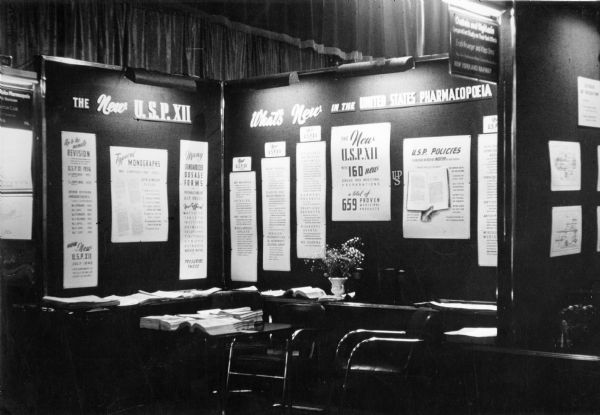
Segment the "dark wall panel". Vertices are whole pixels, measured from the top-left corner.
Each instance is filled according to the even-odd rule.
[[[47,214],[48,246],[46,277],[46,290],[49,295],[108,294],[129,294],[141,289],[151,291],[159,289],[167,290],[219,285],[221,281],[221,175],[220,84],[216,82],[199,82],[196,90],[137,84],[126,77],[124,70],[69,64],[48,60],[42,62],[45,81],[45,97],[48,210]],[[75,289],[64,290],[62,274],[62,240],[61,131],[72,131],[96,134],[99,250],[99,275],[97,288]],[[169,221],[168,240],[164,242],[126,243],[111,243],[111,199],[109,146],[120,146],[163,149],[168,150],[167,184]],[[209,145],[208,202],[208,280],[179,280],[179,172],[180,140],[208,141]],[[134,120],[134,99],[191,105],[191,124]],[[103,114],[97,110],[97,98],[103,94],[110,95],[113,102],[127,102],[127,110],[122,113]],[[90,109],[74,109],[73,97],[89,98]]]
[[[598,164],[597,156],[600,134],[598,129],[577,126],[577,76],[599,79],[600,34],[598,30],[598,19],[600,8],[596,5],[526,5],[518,3],[516,9],[517,124],[516,161],[517,176],[516,195],[517,203],[514,270],[514,301],[517,308],[515,318],[520,329],[521,341],[549,343],[558,332],[558,311],[569,302],[569,291],[590,288],[600,275],[600,256],[596,251],[596,206],[600,205],[600,193],[596,191]],[[581,191],[550,191],[550,164],[548,148],[548,140],[580,142],[582,171]],[[582,250],[580,254],[550,258],[552,206],[582,205],[583,225]]]
[[[299,125],[292,124],[290,114],[294,104],[303,104],[308,108],[322,105],[323,113],[303,125],[321,125],[322,140],[327,141],[327,243],[338,244],[353,236],[360,236],[364,239],[366,255],[365,272],[366,284],[374,288],[379,271],[389,267],[402,267],[413,271],[422,281],[431,297],[489,300],[495,300],[496,269],[477,266],[477,180],[477,134],[482,133],[482,116],[496,114],[496,87],[492,85],[493,97],[483,100],[401,108],[364,111],[358,109],[359,97],[396,92],[415,91],[472,85],[477,82],[448,76],[448,60],[417,63],[416,69],[399,73],[337,78],[332,74],[300,76],[300,83],[284,87],[251,90],[226,84],[225,139],[226,144],[225,175],[230,174],[232,157],[252,156],[252,169],[257,171],[258,232],[259,236],[258,271],[259,285],[266,288],[299,286],[309,283],[329,288],[322,275],[311,274],[305,262],[296,258],[295,242],[296,238],[295,184],[296,176],[295,156],[296,144],[299,140]],[[391,222],[331,222],[331,191],[330,134],[332,126],[391,122],[391,171],[403,170],[402,143],[404,138],[461,135],[471,135],[471,234],[468,240],[404,239],[402,231],[402,185],[391,187]],[[264,143],[274,141],[286,141],[286,150],[291,159],[291,252],[292,272],[262,271],[262,229],[260,160],[264,155]],[[287,116],[281,126],[268,128],[249,128],[252,112],[262,109],[272,111],[283,108]],[[355,101],[357,110],[353,112],[330,114],[331,104]],[[226,250],[225,270],[229,268],[230,240],[226,237]],[[228,236],[229,223],[224,230]],[[226,213],[229,208],[226,196]]]

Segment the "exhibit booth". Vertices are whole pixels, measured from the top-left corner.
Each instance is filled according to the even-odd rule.
[[[543,360],[528,386],[547,375],[556,362],[599,361],[595,311],[600,261],[600,150],[599,53],[598,9],[597,5],[545,5],[543,14],[532,4],[518,3],[488,10],[449,7],[451,53],[447,55],[383,59],[309,71],[222,82],[40,55],[37,74],[0,68],[0,146],[0,226],[3,320],[2,361],[3,387],[19,397],[34,391],[33,405],[112,411],[149,398],[146,391],[168,383],[159,374],[200,369],[186,337],[156,339],[138,324],[145,315],[191,313],[210,307],[214,291],[258,291],[266,314],[275,314],[281,304],[297,301],[298,287],[320,289],[333,333],[359,328],[403,329],[412,312],[424,306],[442,312],[445,332],[466,327],[498,328],[487,342],[488,352]],[[361,255],[360,266],[336,272],[321,259],[354,245]],[[332,277],[344,278],[342,291],[332,292]],[[481,362],[497,368],[501,359]],[[60,379],[47,390],[41,385]],[[108,389],[106,379],[119,379]]]

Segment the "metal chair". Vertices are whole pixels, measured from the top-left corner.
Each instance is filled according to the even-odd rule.
[[[442,333],[439,311],[427,309],[418,309],[413,314],[405,331],[369,330],[362,329],[350,331],[339,341],[336,349],[335,362],[338,372],[342,379],[341,394],[339,401],[339,413],[343,412],[351,380],[360,375],[374,377],[393,390],[401,379],[409,387],[416,386],[408,379],[415,380],[429,379],[433,376],[431,369],[435,370],[435,365],[431,365],[434,348],[441,341]]]
[[[325,309],[321,304],[314,302],[309,303],[291,303],[281,305],[272,320],[278,323],[289,323],[293,329],[281,336],[274,335],[264,338],[259,335],[250,337],[246,336],[237,338],[230,344],[225,391],[225,402],[230,392],[233,379],[240,380],[256,380],[281,382],[281,406],[291,408],[293,401],[292,396],[293,380],[301,378],[307,380],[304,372],[318,370],[319,344],[319,337]]]

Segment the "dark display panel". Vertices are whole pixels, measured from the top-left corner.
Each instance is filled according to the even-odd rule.
[[[598,81],[600,70],[598,56],[600,41],[598,21],[599,6],[590,4],[536,5],[516,4],[516,83],[517,87],[516,106],[516,172],[516,223],[514,255],[510,278],[512,289],[510,295],[515,309],[512,323],[515,328],[518,342],[532,346],[552,346],[560,336],[559,311],[565,306],[576,303],[597,304],[596,296],[600,272],[600,256],[597,250],[597,208],[600,204],[600,194],[597,190],[600,129],[578,126],[578,76]],[[548,144],[550,140],[579,143],[581,156],[581,191],[551,191],[550,158]],[[552,219],[552,208],[561,206],[581,206],[582,218],[581,253],[550,258]]]
[[[142,290],[148,291],[193,288],[220,285],[222,276],[221,243],[221,131],[220,112],[221,92],[220,83],[209,81],[195,83],[184,77],[179,88],[176,80],[165,86],[136,83],[125,76],[125,71],[118,68],[59,61],[50,58],[42,60],[42,76],[45,80],[46,157],[47,163],[46,181],[47,191],[47,265],[45,272],[47,294],[69,296],[88,294],[108,295],[112,294],[125,295]],[[63,248],[61,130],[96,134],[98,213],[98,287],[63,290]],[[167,150],[168,240],[164,242],[111,243],[111,177],[109,153],[110,146],[117,146]],[[207,279],[179,280],[180,225],[179,220],[179,161],[181,140],[208,141],[209,162],[207,207],[208,219],[208,250]],[[152,101],[160,117],[161,102],[168,105],[170,119],[189,117],[190,123],[139,120],[134,118],[134,100],[143,101],[145,117],[150,117]],[[165,82],[170,77],[150,76],[150,81],[156,83]],[[189,106],[189,114],[181,110],[177,114],[173,104]]]
[[[477,84],[477,82],[451,77],[448,73],[448,60],[418,62],[415,69],[399,73],[345,77],[331,73],[300,75],[300,82],[289,86],[257,89],[249,89],[233,84],[225,86],[225,177],[226,235],[229,234],[228,174],[232,171],[232,157],[252,156],[252,170],[257,171],[258,273],[258,285],[262,288],[283,288],[311,284],[329,288],[323,276],[312,273],[302,259],[296,258],[296,211],[295,207],[296,165],[296,145],[299,141],[299,127],[321,125],[321,139],[327,142],[327,226],[326,235],[327,243],[338,244],[353,236],[363,237],[366,252],[364,284],[373,288],[386,268],[404,268],[418,276],[427,290],[428,297],[451,298],[475,300],[495,300],[496,268],[478,266],[477,249],[477,138],[483,131],[483,116],[496,115],[496,86],[489,84],[493,96],[460,102],[431,102],[425,105],[369,110],[359,110],[359,98],[381,94],[388,96],[396,92],[421,91],[458,88]],[[390,171],[403,170],[403,138],[467,135],[471,136],[470,191],[470,239],[405,239],[402,230],[403,187],[391,181],[391,221],[373,222],[343,222],[331,220],[331,177],[330,134],[333,126],[391,122],[390,153]],[[262,271],[261,159],[264,155],[265,142],[286,141],[286,155],[290,157],[291,212],[291,272]],[[268,113],[283,109],[284,118],[281,124],[269,127],[251,128],[252,114],[265,109]],[[321,113],[306,120],[304,124],[292,123],[292,107],[303,104],[305,108],[321,107]],[[331,113],[332,104],[355,102],[354,110],[346,112]],[[230,265],[230,240],[226,236],[225,251],[225,269],[227,275]]]

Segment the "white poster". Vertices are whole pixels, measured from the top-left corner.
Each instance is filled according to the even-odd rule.
[[[70,288],[93,287],[98,285],[98,238],[97,171],[96,134],[62,131],[61,135],[62,147],[62,196],[63,228],[63,288]]]
[[[390,135],[391,127],[390,123],[369,124],[332,127],[331,134],[332,201],[332,221],[387,221],[391,219],[390,157]]]
[[[581,190],[581,163],[580,146],[579,142],[557,141],[548,141],[549,151],[549,156],[551,172],[551,191],[558,191]]]
[[[207,185],[208,163],[208,142],[180,140],[180,147],[179,205],[180,241],[179,280],[207,278]]]
[[[581,252],[582,228],[582,211],[581,206],[563,206],[561,207],[552,207],[552,214],[551,242],[550,253],[550,257],[554,257],[558,256],[576,254]]]
[[[280,157],[278,158],[263,158],[261,162],[262,182],[262,207],[263,229],[263,269],[271,271],[290,271],[290,253],[291,247],[290,224],[290,157]]]
[[[403,158],[405,177],[404,183],[403,234],[405,238],[470,239],[470,135],[458,136],[415,138],[408,138],[403,140]]]
[[[111,177],[112,225],[111,241],[115,243],[124,242],[165,242],[168,238],[167,164],[168,154],[167,150],[159,149],[120,147],[110,146]]]
[[[600,146],[597,146],[597,162],[598,166],[597,175],[597,191],[600,191]]]
[[[600,128],[600,81],[582,77],[577,77],[578,91],[578,125],[580,126]]]
[[[32,150],[33,140],[31,131],[11,128],[0,127],[0,192],[32,192],[32,177],[31,172]]]
[[[31,193],[27,194],[4,194],[0,193],[0,239],[31,240],[32,236],[33,198]]]
[[[498,165],[497,146],[497,134],[482,134],[478,136],[478,157],[477,155],[478,167],[477,175],[478,181],[478,220],[477,224],[478,244],[478,260],[479,266],[497,266],[498,256],[497,231],[497,169]]]
[[[326,239],[326,145],[324,141],[314,142],[298,143],[296,149],[296,214],[297,258],[321,258],[325,257]]]
[[[253,282],[257,281],[257,257],[258,253],[256,207],[256,175],[254,171],[248,172],[232,172],[229,177],[230,183],[230,225],[231,247],[231,281],[238,281]]]
[[[597,206],[597,246],[596,248],[597,252],[600,252],[600,206]]]

